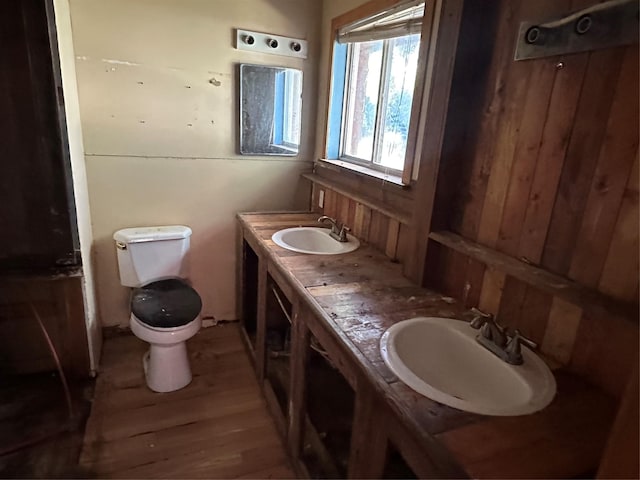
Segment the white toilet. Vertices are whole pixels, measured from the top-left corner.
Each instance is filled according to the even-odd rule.
[[[121,285],[134,287],[131,299],[130,328],[138,338],[150,343],[150,349],[143,357],[143,366],[148,387],[155,392],[170,392],[183,388],[191,382],[192,376],[185,342],[197,333],[201,326],[200,314],[202,303],[198,293],[186,283],[191,229],[185,226],[160,226],[152,227],[127,228],[116,232],[113,237],[116,244]]]

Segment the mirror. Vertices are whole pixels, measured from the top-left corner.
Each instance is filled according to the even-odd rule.
[[[240,154],[245,155],[267,155],[294,156],[298,153],[301,129],[302,99],[302,71],[296,69],[258,65],[240,64]]]

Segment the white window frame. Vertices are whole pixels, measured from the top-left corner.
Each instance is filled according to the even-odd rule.
[[[345,77],[345,92],[343,100],[343,112],[341,125],[339,157],[342,160],[362,165],[375,170],[397,174],[402,174],[403,169],[395,169],[376,163],[376,159],[380,159],[380,150],[383,132],[381,130],[382,119],[385,118],[386,112],[389,81],[390,81],[390,42],[399,37],[393,37],[395,38],[382,40],[383,44],[382,49],[382,61],[378,91],[376,114],[374,125],[374,130],[372,156],[371,160],[345,154],[345,150],[347,138],[347,125],[346,118],[349,113],[349,97],[351,77],[351,70],[353,55],[353,44],[348,44],[347,63],[347,73]]]

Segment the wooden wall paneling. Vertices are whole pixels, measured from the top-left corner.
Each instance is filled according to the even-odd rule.
[[[625,301],[638,301],[639,244],[638,237],[638,220],[640,216],[638,202],[639,190],[638,153],[636,155],[634,166],[631,172],[620,210],[601,277],[598,286],[599,290],[615,298]]]
[[[580,224],[606,129],[606,122],[609,117],[614,91],[611,87],[617,81],[623,56],[624,48],[617,48],[591,52],[572,131],[559,184],[542,259],[542,265],[557,273],[566,274],[569,269],[573,251],[580,228]]]
[[[339,221],[342,221],[343,205],[344,202],[345,204],[345,197],[339,193],[334,191],[333,191],[335,198],[335,215],[331,215],[334,217]]]
[[[466,307],[478,307],[482,291],[482,285],[484,281],[484,275],[487,267],[482,263],[470,257],[466,259],[467,266],[465,266],[466,276],[466,280],[463,286],[463,295],[460,299]]]
[[[385,246],[385,254],[393,260],[397,260],[397,254],[399,237],[400,223],[395,219],[389,219],[389,223],[386,241]]]
[[[388,236],[389,218],[373,210],[371,218],[371,225],[368,237],[368,242],[378,250],[384,252],[386,248],[386,241]]]
[[[476,239],[477,221],[472,221],[469,208],[463,207],[477,204],[476,198],[483,198],[489,170],[480,162],[473,162],[476,145],[482,129],[477,127],[495,116],[486,114],[488,107],[485,103],[487,89],[494,84],[498,69],[492,61],[494,44],[502,41],[505,32],[497,30],[500,2],[485,2],[481,0],[464,1],[461,28],[465,35],[460,40],[457,51],[451,90],[451,96],[447,117],[446,129],[433,213],[432,230],[451,229]],[[487,161],[492,157],[486,156]],[[461,201],[455,202],[456,197]]]
[[[368,207],[364,205],[358,204],[360,213],[358,216],[358,210],[356,210],[356,222],[359,222],[359,230],[362,238],[367,242],[369,237],[372,219],[372,210]]]
[[[341,216],[344,222],[349,228],[353,228],[353,223],[356,218],[356,202],[347,197],[346,198],[346,202],[342,205],[342,209]]]
[[[492,101],[501,107],[491,117],[500,117],[500,121],[487,122],[484,126],[495,132],[484,142],[480,140],[479,151],[492,158],[491,166],[481,210],[476,210],[479,217],[477,229],[472,226],[460,226],[484,244],[515,253],[519,241],[536,160],[551,95],[551,87],[555,78],[555,61],[550,59],[534,62],[513,62],[509,49],[504,47],[511,43],[505,39],[503,43],[495,42],[499,52],[495,64],[502,66],[492,80],[499,83],[493,93]],[[515,12],[510,12],[510,6],[503,5],[503,14],[533,15],[541,5],[528,4],[520,7],[514,5]],[[481,281],[485,274],[483,265],[479,264],[474,268],[469,268],[467,275],[475,280],[466,279],[466,288]],[[507,306],[518,298],[524,302],[524,294],[501,298]],[[507,38],[512,38],[513,23],[502,20],[504,34],[504,25],[509,25]],[[487,161],[477,160],[480,172]],[[522,308],[517,305],[513,305],[514,313]],[[475,298],[479,301],[482,296],[481,289]],[[483,299],[487,302],[487,293]]]
[[[363,238],[363,233],[364,211],[364,207],[361,203],[356,203],[354,218],[354,222],[352,228],[353,234],[359,238]]]
[[[555,69],[552,59],[545,59],[522,62],[514,62],[512,56],[513,42],[518,26],[518,22],[508,21],[508,17],[501,20],[509,26],[512,34],[496,45],[500,52],[501,69],[500,86],[493,94],[498,97],[500,108],[491,113],[497,117],[498,125],[492,136],[482,135],[480,142],[491,142],[490,153],[493,159],[477,235],[477,241],[490,247],[497,246],[505,211],[510,208],[516,212],[515,219],[519,210],[526,208],[526,201],[519,203],[528,194],[530,179],[522,155],[528,149],[537,154],[541,125],[553,132],[553,124],[549,125],[549,120],[553,117],[551,109],[557,107],[561,110],[564,103],[553,105],[556,89],[551,93],[553,79],[547,69]],[[528,2],[522,1],[512,7],[503,4],[503,11],[521,19],[566,12],[568,5],[568,1],[552,2]],[[549,105],[551,95],[551,108],[541,109],[534,99],[543,104]],[[512,223],[508,223],[501,233],[508,232]],[[510,238],[506,239],[514,244],[518,239]],[[508,198],[509,189],[512,191],[512,198]],[[514,227],[518,231],[518,222],[514,222]],[[536,155],[532,155],[531,161],[535,161]]]
[[[484,271],[478,306],[483,312],[497,315],[499,311],[502,295],[505,287],[506,275],[502,270],[493,267],[489,267]]]
[[[507,276],[505,282],[503,291],[497,316],[498,322],[503,326],[513,328],[520,323],[523,304],[525,300],[528,288],[527,284],[513,277]]]
[[[462,51],[469,51],[467,57],[460,58],[460,63],[473,63],[484,50],[489,51],[489,64],[485,66],[487,70],[485,85],[472,83],[469,87],[458,86],[467,101],[473,103],[475,99],[483,99],[481,110],[482,114],[476,125],[471,125],[470,128],[477,131],[477,135],[466,140],[472,143],[469,147],[470,164],[463,169],[458,180],[458,186],[454,182],[455,201],[441,201],[443,211],[457,209],[461,212],[450,228],[468,238],[476,239],[482,215],[482,207],[486,192],[496,144],[495,139],[501,126],[499,112],[503,111],[506,97],[506,77],[509,66],[513,63],[512,53],[500,47],[511,42],[514,37],[515,32],[509,20],[518,16],[520,2],[515,1],[494,2],[499,11],[493,14],[498,17],[495,29],[495,37],[489,36],[484,43],[476,44],[474,38],[464,35],[460,42]],[[486,11],[486,2],[469,2],[477,6],[473,9],[465,9],[471,17],[468,21],[468,25],[476,26],[478,12]],[[438,190],[443,192],[443,186],[439,186]],[[453,139],[452,142],[459,142],[461,139]],[[479,44],[480,52],[475,51]],[[465,22],[466,29],[470,28]],[[481,62],[477,67],[482,68]]]
[[[460,300],[467,307],[478,307],[480,300],[485,269],[484,264],[464,254],[445,248],[433,242],[429,247],[434,249],[434,253],[427,254],[427,267],[425,271],[425,285],[437,291],[443,291],[448,295]]]
[[[355,213],[357,202],[351,199],[349,199],[349,203],[347,216],[345,221],[347,226],[353,230],[353,226],[355,222]]]
[[[533,287],[527,286],[521,308],[519,317],[517,321],[509,324],[512,329],[519,329],[523,335],[529,338],[540,346],[544,338],[553,299],[553,297]]]
[[[311,191],[311,201],[310,210],[317,213],[322,213],[325,207],[320,207],[319,204],[320,192],[322,189],[317,185],[313,182],[310,182],[312,190]]]
[[[303,177],[323,188],[329,188],[339,194],[350,198],[390,217],[395,218],[404,223],[410,223],[410,216],[407,212],[411,210],[411,189],[405,189],[397,185],[371,178],[352,177],[347,174],[352,172],[335,172],[330,169],[316,167],[316,174],[304,173]]]
[[[324,215],[330,216],[335,218],[337,211],[337,194],[333,190],[329,189],[325,189],[324,211]]]
[[[398,236],[397,255],[399,262],[403,264],[409,261],[415,261],[410,257],[411,253],[410,247],[415,235],[413,228],[407,225],[401,224],[399,230]]]
[[[564,67],[558,70],[553,88],[534,176],[527,205],[522,234],[518,247],[518,257],[524,257],[536,264],[540,262],[556,195],[557,187],[559,181],[577,106],[579,94],[587,62],[587,54],[582,54],[563,59]]]
[[[504,209],[496,242],[496,249],[512,255],[517,255],[518,248],[526,213],[528,201],[536,166],[536,162],[540,149],[553,83],[555,79],[557,59],[553,58],[547,58],[532,62],[529,74],[529,82],[526,92],[522,95],[523,105],[522,117],[516,137],[511,175],[507,187],[504,203]]]
[[[578,330],[583,312],[580,307],[554,296],[551,306],[547,322],[544,336],[540,346],[541,352],[563,365],[567,365],[571,358]]]
[[[638,46],[633,46],[626,49],[606,132],[600,153],[598,163],[589,194],[569,273],[570,277],[586,285],[597,286],[606,258],[617,216],[633,165],[638,147]]]
[[[433,287],[448,296],[459,299],[463,298],[464,294],[464,287],[466,276],[466,268],[468,258],[464,255],[433,242],[429,247],[427,254],[427,267],[425,270],[425,282],[428,287]]]
[[[517,135],[525,103],[521,101],[528,88],[530,77],[530,64],[523,62],[514,63],[511,59],[512,65],[505,69],[504,87],[496,94],[499,96],[504,95],[505,99],[502,103],[500,113],[500,124],[495,136],[480,141],[489,141],[494,144],[491,153],[493,158],[477,234],[477,241],[489,247],[495,247],[497,241],[514,159]]]
[[[337,216],[339,220],[349,226],[354,225],[349,223],[349,217],[350,205],[352,201],[348,196],[340,195],[339,194],[340,198],[339,209]]]

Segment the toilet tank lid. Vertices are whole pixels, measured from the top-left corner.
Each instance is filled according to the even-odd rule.
[[[173,226],[164,226],[142,227],[127,228],[116,231],[113,236],[114,240],[127,244],[133,243],[168,240],[188,238],[192,233],[192,230],[186,226],[175,225]]]

